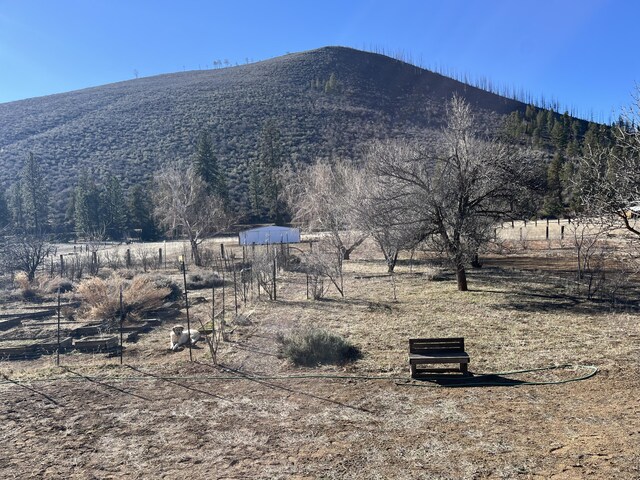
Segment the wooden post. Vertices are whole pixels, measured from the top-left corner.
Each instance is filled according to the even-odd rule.
[[[225,299],[226,294],[225,281],[225,274],[224,251],[224,247],[221,243],[221,249],[223,257],[221,262],[222,280],[222,300],[221,321],[224,326],[225,318],[226,309],[225,304],[226,297]],[[222,327],[221,331],[223,332],[224,330]]]
[[[120,363],[122,366],[123,362],[123,322],[124,318],[123,305],[123,295],[122,284],[120,287],[119,297],[120,317]]]
[[[184,290],[185,304],[186,313],[187,319],[187,329],[190,338],[190,322],[189,309],[187,289],[186,273],[186,269],[184,261],[184,257],[182,257],[182,265]],[[193,361],[192,350],[191,340],[189,337],[189,353],[190,361]]]
[[[277,300],[277,284],[276,280],[277,266],[276,256],[274,254],[273,265],[273,301]]]
[[[519,238],[521,241],[523,237],[522,228],[521,226],[519,229]]]
[[[163,249],[161,248],[159,248],[158,253],[159,254],[158,267],[161,268],[163,263]]]
[[[563,224],[561,227],[561,239],[564,239],[564,235],[565,227]]]
[[[60,288],[60,286],[57,293],[57,350],[56,365],[59,366],[60,362],[60,332],[61,310]]]
[[[63,276],[64,276],[65,269],[64,262],[64,258],[62,254],[60,256],[60,275]]]
[[[512,218],[511,223],[512,228],[515,228],[514,220]]]
[[[127,249],[126,252],[126,267],[129,268],[131,267],[131,256],[130,249]]]
[[[550,239],[549,238],[549,227],[547,224],[546,229],[546,240]]]
[[[237,277],[236,272],[235,263],[233,263],[233,272],[234,292],[235,313],[235,314],[237,318],[238,313],[238,309],[237,290]]]

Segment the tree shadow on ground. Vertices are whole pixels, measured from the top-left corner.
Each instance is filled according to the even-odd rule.
[[[594,314],[627,311],[637,309],[636,302],[622,301],[615,303],[608,300],[590,299],[571,293],[569,286],[573,284],[571,279],[548,275],[537,272],[528,272],[508,270],[497,267],[491,267],[483,271],[475,271],[472,275],[471,285],[480,285],[468,290],[472,292],[504,294],[504,302],[494,304],[496,309],[513,310],[528,312],[563,312],[570,311],[583,314]]]

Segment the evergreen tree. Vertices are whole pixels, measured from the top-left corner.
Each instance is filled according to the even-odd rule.
[[[153,208],[152,201],[147,189],[140,185],[136,185],[131,189],[128,200],[128,224],[130,229],[139,231],[141,240],[146,241],[155,240],[158,236],[158,232],[152,214]]]
[[[560,153],[556,153],[548,167],[547,174],[547,193],[545,197],[542,213],[544,217],[558,217],[562,215],[564,208],[562,193],[563,193],[563,185],[561,179],[563,168],[564,159]]]
[[[21,181],[25,226],[28,231],[38,234],[42,233],[47,227],[48,211],[48,189],[45,183],[44,177],[39,165],[36,161],[33,154],[30,153],[21,173]]]
[[[99,238],[103,236],[104,232],[104,223],[101,217],[101,213],[100,192],[92,181],[90,181],[86,173],[83,173],[74,192],[74,222],[76,235],[92,238]]]
[[[25,228],[24,213],[22,191],[21,182],[19,181],[10,187],[8,194],[9,206],[13,228],[16,232],[23,232]]]
[[[115,240],[119,240],[123,238],[127,223],[127,209],[123,192],[118,179],[114,175],[109,175],[106,182],[104,191],[102,193],[101,208],[102,217],[105,227],[105,232],[108,237]]]
[[[263,199],[262,190],[261,171],[259,162],[255,160],[252,160],[249,165],[248,205],[252,216],[256,219],[261,218],[263,214],[264,203]]]
[[[220,166],[218,160],[213,151],[213,147],[209,135],[202,133],[199,139],[197,149],[194,165],[196,172],[204,181],[207,187],[208,194],[214,194],[220,197],[227,203],[229,199],[229,195],[226,176]]]
[[[284,203],[282,197],[282,188],[280,176],[280,170],[283,164],[283,148],[280,131],[274,122],[270,120],[265,123],[262,131],[259,149],[259,161],[262,172],[261,182],[263,199],[270,219],[278,225],[282,224],[284,220]]]
[[[0,230],[10,225],[11,221],[11,215],[9,209],[5,191],[0,189]]]
[[[557,150],[562,152],[566,148],[568,140],[568,135],[563,122],[557,121],[554,126],[551,132],[551,138],[554,146]]]

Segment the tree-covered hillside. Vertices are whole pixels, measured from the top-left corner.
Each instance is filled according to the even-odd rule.
[[[248,190],[251,161],[257,159],[261,132],[267,121],[275,124],[280,131],[285,162],[310,162],[318,158],[357,156],[363,144],[379,138],[422,136],[426,130],[441,126],[446,101],[456,92],[469,101],[488,130],[512,112],[526,113],[524,104],[469,86],[443,76],[385,56],[341,47],[326,48],[287,55],[258,63],[213,70],[185,72],[138,79],[56,95],[0,104],[0,184],[5,191],[15,182],[31,152],[36,158],[50,185],[51,211],[59,224],[72,198],[72,193],[81,177],[102,185],[111,174],[118,179],[124,191],[147,180],[165,163],[195,157],[199,137],[210,135],[214,153],[226,175],[232,205],[238,213],[251,210]]]

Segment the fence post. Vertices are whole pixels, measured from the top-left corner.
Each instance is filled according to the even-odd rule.
[[[276,257],[274,254],[273,265],[273,301],[277,300],[277,292],[276,294],[277,288],[276,276],[277,272],[277,262]]]
[[[64,276],[65,269],[64,266],[64,258],[62,254],[60,256],[60,273],[61,277]]]
[[[119,297],[120,317],[120,365],[124,364],[123,363],[123,321],[124,317],[123,310],[123,294],[122,285],[120,285]]]
[[[60,288],[60,286],[57,293],[57,349],[56,366],[59,366],[60,362],[60,332],[61,310]]]
[[[564,239],[564,235],[565,227],[564,225],[562,226],[561,227],[561,239]]]
[[[184,257],[182,257],[182,266],[183,276],[184,288],[185,306],[187,321],[187,328],[189,337],[191,336],[189,309],[187,289],[186,273],[186,269],[184,261]],[[189,351],[190,361],[193,361],[192,352],[191,338],[189,338]]]
[[[131,256],[130,249],[127,249],[126,252],[126,267],[129,268],[131,267]]]
[[[549,227],[547,224],[546,229],[546,240],[550,239],[549,238]]]
[[[161,248],[159,248],[158,253],[159,254],[158,267],[161,268],[163,263],[163,249]]]

